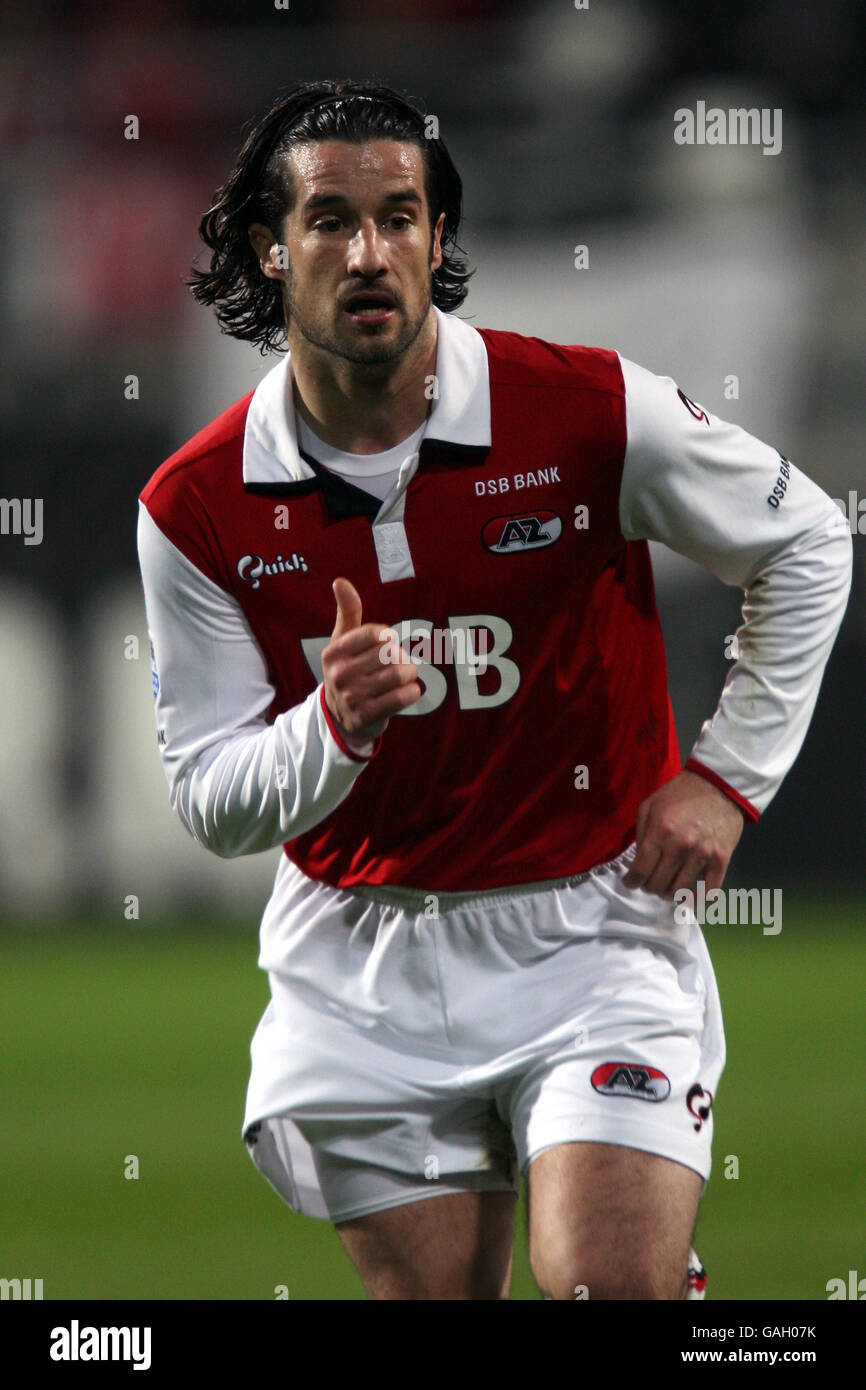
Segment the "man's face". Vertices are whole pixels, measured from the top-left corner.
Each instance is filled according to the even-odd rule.
[[[290,155],[296,202],[285,218],[280,239],[287,246],[287,268],[284,275],[289,347],[300,337],[332,354],[359,364],[385,363],[399,358],[417,337],[431,309],[431,274],[442,262],[440,239],[445,218],[441,213],[431,237],[422,152],[414,144],[376,138],[361,145],[336,140],[299,146]]]

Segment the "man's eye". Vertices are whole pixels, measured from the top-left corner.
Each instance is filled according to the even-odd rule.
[[[315,230],[327,231],[336,230],[342,226],[341,219],[334,217],[320,219],[315,225]],[[398,214],[387,220],[390,225],[395,225],[399,231],[412,225],[412,219],[405,215]]]

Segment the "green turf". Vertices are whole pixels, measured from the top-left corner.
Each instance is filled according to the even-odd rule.
[[[3,981],[3,1105],[0,1114],[0,1277],[43,1278],[45,1298],[270,1299],[279,1284],[295,1299],[362,1299],[363,1290],[330,1225],[291,1214],[255,1171],[239,1138],[252,1032],[268,996],[265,978],[256,968],[255,930],[109,924],[20,927],[0,931],[0,969]],[[699,1220],[697,1247],[709,1268],[712,1298],[824,1299],[827,1280],[855,1268],[866,1276],[863,1182],[866,1116],[862,1077],[866,964],[865,905],[786,896],[783,931],[765,938],[758,927],[706,927],[726,1017],[729,1057],[716,1104],[715,1168]],[[513,1297],[538,1298],[527,1264],[522,1210],[518,1219]],[[128,1155],[138,1157],[138,1180],[123,1176]],[[739,1160],[739,1178],[725,1178],[728,1155]]]

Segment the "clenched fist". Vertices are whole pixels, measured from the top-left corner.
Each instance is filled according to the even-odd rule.
[[[400,659],[395,662],[396,633],[382,623],[362,623],[362,601],[354,586],[346,578],[336,578],[332,586],[337,605],[336,622],[329,642],[322,654],[325,702],[342,734],[358,740],[374,740],[385,730],[391,717],[416,702],[422,695],[417,669],[402,647],[396,648]]]
[[[642,802],[637,813],[636,835],[637,853],[623,880],[626,887],[639,887],[671,902],[677,889],[685,888],[694,891],[697,881],[703,879],[708,890],[720,887],[744,825],[744,814],[731,799],[705,779],[689,771],[683,771]]]

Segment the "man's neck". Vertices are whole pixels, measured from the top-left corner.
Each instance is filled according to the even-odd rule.
[[[421,426],[429,414],[430,402],[426,384],[436,368],[438,323],[431,307],[429,319],[407,351],[396,364],[383,364],[378,373],[314,348],[310,353],[304,340],[294,346],[290,340],[294,404],[301,418],[320,439],[343,452],[362,454],[380,453],[396,446]]]

